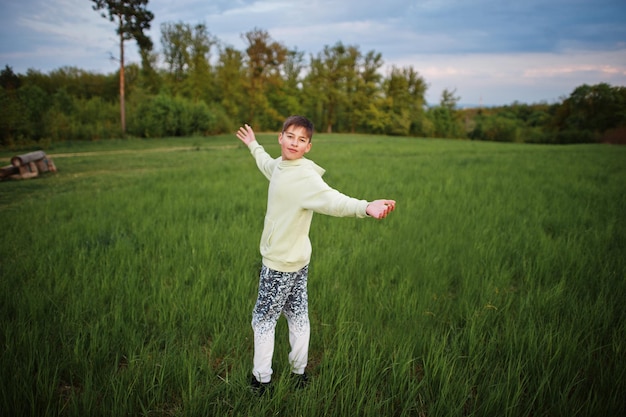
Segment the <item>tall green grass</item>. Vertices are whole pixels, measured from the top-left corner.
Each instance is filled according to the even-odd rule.
[[[259,265],[258,243],[263,222],[267,184],[246,149],[232,136],[153,141],[83,144],[79,150],[62,146],[49,151],[60,171],[52,177],[0,183],[0,328],[2,381],[0,415],[65,416],[131,415],[300,416],[585,416],[618,415],[624,411],[626,316],[622,303],[626,296],[626,148],[592,145],[561,147],[425,140],[368,136],[316,136],[310,157],[327,169],[326,181],[347,194],[367,199],[395,198],[398,210],[383,221],[315,216],[311,233],[314,249],[309,281],[312,334],[309,371],[313,382],[304,392],[290,388],[286,322],[279,321],[274,365],[276,389],[272,397],[258,399],[247,390],[252,354],[251,310],[256,296]],[[269,152],[279,155],[274,135],[258,135]]]

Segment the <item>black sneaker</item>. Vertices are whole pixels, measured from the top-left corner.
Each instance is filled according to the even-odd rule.
[[[292,373],[291,375],[294,385],[296,389],[301,389],[306,388],[309,384],[309,379],[307,373],[299,374]]]
[[[272,384],[271,382],[263,383],[258,381],[255,376],[252,376],[250,382],[250,387],[253,393],[254,393],[260,397],[266,394],[266,393],[271,394],[271,393],[273,389]]]

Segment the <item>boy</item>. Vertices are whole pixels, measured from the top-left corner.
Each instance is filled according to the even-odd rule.
[[[281,149],[281,157],[273,159],[256,140],[254,132],[247,124],[239,129],[236,135],[249,149],[259,169],[269,181],[267,209],[260,245],[260,249],[263,260],[257,300],[252,315],[252,325],[254,333],[254,353],[251,386],[260,396],[270,387],[274,346],[274,333],[278,318],[284,313],[288,323],[290,348],[289,359],[297,386],[301,387],[307,384],[308,380],[305,370],[307,364],[310,332],[307,291],[308,266],[311,254],[311,244],[308,236],[313,212],[340,217],[371,217],[382,219],[395,209],[395,200],[378,200],[370,202],[349,197],[331,188],[322,179],[323,169],[303,156],[311,150],[314,124],[303,116],[291,116],[285,121],[278,139]]]

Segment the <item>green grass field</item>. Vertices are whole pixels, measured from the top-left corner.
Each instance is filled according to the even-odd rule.
[[[48,150],[60,172],[31,180],[0,182],[0,313],[1,369],[0,416],[612,416],[623,415],[626,373],[626,148],[599,145],[541,146],[348,135],[317,135],[309,157],[327,169],[326,182],[349,195],[366,199],[395,198],[397,210],[385,220],[314,217],[311,233],[314,250],[308,281],[312,331],[309,369],[313,383],[304,391],[294,391],[289,384],[288,344],[286,320],[279,321],[274,362],[276,389],[272,397],[257,398],[247,390],[252,358],[251,312],[256,296],[260,260],[258,245],[263,223],[267,184],[248,152],[233,136],[143,141],[137,140],[61,145]],[[268,151],[279,156],[275,135],[257,135]],[[2,152],[2,166],[14,154]]]

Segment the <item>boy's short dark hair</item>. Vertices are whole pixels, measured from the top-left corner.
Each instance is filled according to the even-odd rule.
[[[309,137],[309,140],[312,140],[314,130],[314,126],[312,122],[307,118],[303,116],[295,115],[287,118],[283,125],[282,132],[284,133],[288,128],[292,126],[301,127],[305,129]]]

